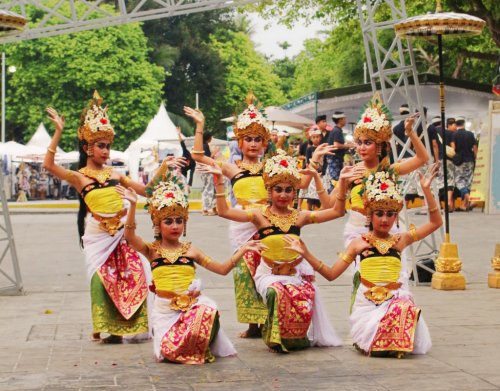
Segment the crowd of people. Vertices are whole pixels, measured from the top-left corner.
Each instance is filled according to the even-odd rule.
[[[41,165],[30,165],[22,162],[9,177],[12,181],[12,194],[14,199],[18,199],[23,191],[26,199],[33,200],[43,200],[47,199],[58,200],[64,200],[70,198],[76,198],[76,194],[73,190],[70,194],[71,189],[66,181],[62,181],[58,178],[42,168]]]
[[[186,157],[167,157],[147,185],[136,182],[106,164],[115,134],[102,100],[96,92],[93,99],[83,112],[78,133],[81,157],[78,171],[68,170],[56,164],[53,158],[66,121],[53,108],[47,110],[56,128],[43,165],[44,169],[70,184],[81,196],[77,224],[84,253],[91,300],[93,330],[89,339],[106,343],[121,343],[124,338],[136,340],[154,338],[153,351],[157,360],[187,364],[212,363],[216,357],[234,356],[238,353],[222,328],[222,320],[216,303],[203,294],[203,283],[196,275],[196,265],[223,276],[233,271],[238,322],[249,325],[238,337],[261,337],[270,353],[288,353],[316,346],[341,346],[343,341],[334,330],[327,316],[326,307],[335,305],[320,296],[316,281],[316,272],[332,282],[349,268],[352,273],[352,295],[349,321],[354,347],[365,355],[402,357],[406,354],[425,354],[432,345],[429,331],[408,287],[408,277],[404,248],[435,232],[442,224],[441,214],[431,191],[431,184],[438,173],[438,164],[430,164],[424,175],[419,172],[420,183],[430,216],[428,222],[419,227],[411,226],[408,232],[400,231],[398,216],[404,204],[399,178],[426,165],[430,158],[413,125],[418,114],[410,116],[404,122],[405,135],[411,140],[415,154],[404,161],[391,163],[387,155],[387,146],[393,135],[391,115],[378,94],[366,105],[353,135],[361,161],[357,165],[342,167],[337,151],[353,147],[337,135],[327,134],[320,128],[312,136],[312,147],[306,148],[307,168],[301,168],[286,137],[273,137],[255,96],[249,92],[244,111],[235,118],[234,133],[242,157],[233,161],[216,160],[212,150],[206,148],[211,136],[204,128],[204,116],[200,110],[185,107],[185,114],[196,122],[195,142],[189,156],[214,186],[217,210],[220,217],[230,220],[231,257],[220,264],[201,250],[180,238],[186,235],[190,204],[179,171],[189,163]],[[344,215],[346,198],[350,193],[352,206],[344,232],[345,249],[338,249],[338,261],[330,268],[316,258],[299,236],[308,225],[328,222]],[[135,212],[139,194],[148,198],[147,208],[154,226],[151,242],[136,235]],[[322,210],[296,210],[298,189],[306,190],[321,201]],[[229,209],[226,200],[226,179],[230,182],[235,204]],[[346,124],[341,113],[336,113],[337,125]],[[217,238],[221,230],[209,230],[205,234]],[[273,140],[263,160],[261,155],[269,140]],[[325,135],[331,142],[319,144]]]

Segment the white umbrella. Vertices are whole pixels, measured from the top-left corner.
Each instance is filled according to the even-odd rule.
[[[124,164],[128,164],[129,159],[129,155],[127,153],[115,150],[110,150],[110,160],[115,161],[123,162]]]
[[[226,122],[233,122],[235,118],[233,115],[232,117],[228,117],[221,120],[221,121]]]
[[[305,126],[307,126],[314,123],[314,121],[306,117],[287,111],[280,107],[270,106],[265,109],[265,111],[268,121],[272,122],[275,125],[284,125],[289,126],[295,128],[301,129]]]
[[[284,125],[273,125],[275,126],[270,129],[275,129],[279,131],[277,132],[286,132],[289,134],[302,134],[303,132],[303,130],[288,126]]]

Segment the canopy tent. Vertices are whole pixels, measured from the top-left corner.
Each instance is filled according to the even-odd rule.
[[[56,155],[56,160],[58,164],[62,164],[78,162],[80,155],[78,151],[71,151],[60,156],[60,157]],[[116,161],[121,162],[127,165],[129,160],[129,155],[125,152],[114,150],[110,150],[110,161]]]
[[[270,127],[272,131],[274,129],[278,131],[279,132],[285,132],[291,135],[292,134],[302,134],[304,130],[293,127],[292,127],[285,125],[274,125],[274,127],[272,126]]]
[[[286,110],[280,107],[270,106],[266,107],[265,111],[268,121],[272,122],[273,125],[283,125],[289,127],[296,128],[302,130],[306,126],[308,126],[314,123],[314,121],[304,116]]]
[[[283,108],[292,112],[312,118],[319,114],[326,114],[328,123],[334,126],[331,116],[335,111],[343,111],[346,116],[347,123],[356,124],[362,108],[373,96],[371,84],[359,85],[315,92],[285,104]],[[488,116],[489,101],[499,99],[492,93],[491,85],[487,85],[450,78],[445,78],[446,103],[447,107],[447,116],[452,117],[463,116],[467,118],[480,120]],[[424,106],[428,108],[427,120],[440,114],[439,77],[431,74],[419,74],[420,91]],[[399,115],[399,107],[406,102],[402,100],[401,96],[392,88],[388,88],[389,95],[394,92],[393,98],[389,108],[396,120],[393,125],[397,124],[403,117]],[[410,94],[416,102],[416,95],[412,78],[410,78]],[[376,88],[381,89],[378,83]],[[346,126],[350,130],[351,126]]]
[[[52,139],[48,133],[43,123],[41,122],[38,128],[26,145],[26,146],[30,146],[39,147],[45,149],[49,147],[52,140]],[[60,153],[64,153],[64,151],[59,147],[57,147],[57,152]]]
[[[45,155],[46,149],[36,146],[29,146],[20,144],[14,141],[10,141],[0,146],[0,155],[18,156],[22,156],[31,157],[39,155]]]
[[[135,142],[145,139],[153,140],[158,141],[167,141],[172,142],[175,144],[179,144],[179,141],[177,133],[176,127],[168,115],[168,114],[163,102],[162,102],[158,111],[157,115],[150,121],[146,130]]]

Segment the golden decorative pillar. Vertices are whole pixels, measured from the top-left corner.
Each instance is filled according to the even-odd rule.
[[[457,244],[449,242],[449,234],[446,234],[446,242],[440,244],[440,251],[438,259],[435,261],[436,273],[433,274],[431,285],[433,289],[444,290],[465,290],[466,284],[465,277],[460,272],[462,263],[459,257]]]
[[[500,243],[497,243],[495,248],[495,252],[494,256],[491,260],[491,263],[494,270],[494,273],[489,273],[488,276],[488,286],[491,288],[500,288]]]

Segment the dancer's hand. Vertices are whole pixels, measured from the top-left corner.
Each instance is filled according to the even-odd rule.
[[[318,162],[321,157],[325,155],[333,155],[333,151],[337,150],[338,148],[332,145],[327,145],[329,144],[325,143],[317,147],[313,154],[312,159],[313,161]]]
[[[308,250],[305,244],[302,240],[301,238],[296,238],[290,235],[285,235],[284,237],[283,235],[283,240],[289,244],[289,247],[285,247],[285,249],[291,250],[296,252],[302,256],[306,256],[304,255],[307,254]]]
[[[179,126],[177,126],[176,129],[178,135],[181,135],[181,127]]]
[[[51,107],[47,108],[47,112],[51,115],[46,117],[51,121],[52,122],[53,122],[56,128],[56,132],[62,132],[63,129],[65,125],[65,117],[63,113],[60,117],[58,114],[56,110]]]
[[[169,167],[173,167],[180,168],[186,166],[186,158],[182,157],[168,156],[163,160],[162,164],[166,165]]]
[[[420,113],[416,113],[406,119],[404,123],[405,127],[405,131],[409,133],[410,132],[411,132],[413,124],[414,124],[416,117],[417,117],[421,114]]]
[[[319,174],[315,169],[309,168],[305,168],[307,169],[303,169],[299,170],[299,172],[300,174],[308,176],[308,175],[311,176],[319,175]]]
[[[194,119],[197,124],[203,124],[205,119],[203,113],[198,109],[194,109],[185,106],[184,109],[185,114],[190,117]]]
[[[218,176],[222,176],[223,175],[222,170],[214,161],[211,165],[207,164],[200,163],[196,166],[198,170],[199,171],[205,173],[210,173]]]
[[[356,166],[347,166],[342,169],[339,176],[339,180],[343,179],[344,180],[351,182],[357,179],[359,179],[363,177],[366,171],[366,169],[363,165],[360,165]]]
[[[258,253],[260,256],[262,251],[267,251],[268,249],[269,248],[260,242],[261,241],[255,240],[251,240],[244,244],[243,248],[244,246],[245,251],[254,251]]]
[[[120,198],[123,199],[130,201],[131,205],[136,205],[138,197],[135,191],[131,186],[127,189],[120,185],[115,186],[115,190],[119,195],[120,193]]]
[[[438,171],[439,167],[438,164],[432,164],[428,169],[425,175],[422,175],[420,171],[418,171],[418,174],[420,178],[420,184],[423,190],[424,189],[430,189],[431,184],[434,178],[438,175]]]

